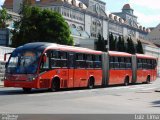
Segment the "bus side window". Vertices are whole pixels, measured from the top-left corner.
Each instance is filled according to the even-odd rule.
[[[124,61],[125,58],[123,57],[119,57],[119,65],[120,69],[125,69],[126,67],[126,65]]]
[[[143,69],[147,69],[147,64],[146,59],[142,59],[142,67]]]
[[[86,55],[86,68],[93,68],[93,55],[87,54]]]
[[[110,69],[114,69],[114,57],[110,56],[109,61],[109,63]]]
[[[151,60],[149,59],[147,59],[147,69],[151,69]]]
[[[67,67],[67,52],[61,51],[60,50],[59,57],[60,58],[59,63],[60,67]]]
[[[86,68],[85,54],[79,53],[77,53],[76,56],[76,68]]]
[[[61,51],[55,51],[55,50],[51,52],[51,68],[63,67],[67,67],[67,52]]]
[[[151,63],[151,69],[154,69],[154,60],[152,58]]]
[[[93,65],[95,69],[103,68],[102,67],[102,63],[101,58],[102,60],[101,55],[94,55],[94,59],[92,60],[94,60]]]
[[[151,58],[150,63],[150,69],[153,69],[153,60]]]
[[[74,68],[75,64],[74,66],[75,62],[75,54],[73,53],[68,53],[68,67],[70,68]]]
[[[157,61],[155,60],[153,60],[153,69],[155,69],[157,65]]]
[[[60,52],[53,50],[55,51],[51,51],[51,58],[58,59],[59,58],[59,54],[58,53]]]
[[[51,52],[51,68],[60,67],[58,63],[59,59],[59,51],[54,50],[52,51]]]
[[[119,69],[119,64],[118,57],[114,57],[114,61],[115,59],[114,63],[114,67],[115,69]]]
[[[132,65],[131,62],[131,58],[127,57],[126,59],[125,57],[126,69],[131,69]]]
[[[142,59],[138,58],[137,63],[137,65],[138,69],[142,69]]]

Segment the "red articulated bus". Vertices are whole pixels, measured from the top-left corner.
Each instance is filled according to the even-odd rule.
[[[148,83],[154,80],[156,80],[157,72],[157,67],[156,69],[157,63],[157,58],[151,56],[140,54],[136,54],[137,62],[137,74],[136,72],[137,76],[137,81],[135,82],[144,82]]]
[[[109,85],[114,84],[122,84],[129,85],[127,84],[131,83],[132,77],[132,65],[131,61],[132,55],[127,53],[117,52],[109,52],[109,69],[110,67],[109,72]]]
[[[6,65],[6,71],[4,81],[4,87],[16,87],[23,88],[24,91],[27,92],[31,91],[32,88],[40,89],[41,88],[46,88],[52,91],[57,90],[61,88],[68,88],[85,87],[92,88],[96,86],[106,86],[110,85],[121,84],[128,85],[129,83],[144,82],[148,82],[152,81],[156,79],[156,58],[149,56],[137,54],[138,55],[132,55],[127,53],[121,52],[105,52],[97,51],[85,48],[69,46],[61,45],[50,43],[36,42],[38,43],[32,43],[26,44],[17,48],[12,52],[10,57]],[[140,66],[139,59],[142,59],[142,69],[139,69]],[[144,64],[143,62],[144,58]]]

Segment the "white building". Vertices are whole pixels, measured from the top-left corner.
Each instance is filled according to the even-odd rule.
[[[159,46],[160,46],[160,24],[152,30],[146,37],[146,39],[154,43]]]
[[[144,50],[146,55],[147,54],[152,55],[157,57],[160,58],[159,50],[160,49],[150,42],[145,41],[146,36],[151,40],[155,40],[156,45],[158,43],[159,45],[160,36],[159,32],[160,28],[159,24],[155,30],[153,30],[149,35],[150,29],[146,28],[139,24],[137,19],[139,19],[134,14],[134,10],[131,8],[129,4],[125,4],[123,7],[121,12],[116,12],[108,14],[106,12],[106,3],[101,1],[102,0],[30,0],[31,5],[34,6],[38,6],[42,8],[43,9],[48,9],[53,10],[58,12],[63,16],[70,27],[71,32],[73,37],[74,37],[74,43],[75,45],[89,48],[94,49],[95,47],[95,41],[100,33],[103,36],[106,41],[110,32],[111,33],[112,32],[114,36],[123,36],[126,38],[129,36],[133,38],[136,42],[138,38],[142,41]],[[5,0],[3,7],[13,12],[19,13],[20,7],[21,3],[22,5],[23,0]],[[160,67],[160,63],[159,61],[159,65]]]
[[[93,49],[96,47],[94,45],[99,33],[100,34],[104,37],[106,41],[108,37],[108,33],[112,32],[115,36],[123,35],[124,37],[129,36],[139,38],[143,38],[148,34],[149,30],[142,26],[138,24],[137,19],[137,18],[133,13],[133,8],[132,10],[129,4],[124,5],[122,10],[123,11],[118,13],[108,14],[104,11],[106,11],[106,3],[101,1],[102,0],[30,0],[31,4],[31,5],[40,7],[43,9],[48,9],[56,11],[60,13],[65,19],[69,25],[71,30],[72,35],[74,38],[74,44],[78,46],[87,47]],[[20,9],[20,3],[21,5],[23,0],[5,0],[3,7],[9,9],[7,10],[13,11],[18,13]]]

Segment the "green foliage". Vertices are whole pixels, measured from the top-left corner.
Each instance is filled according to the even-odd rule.
[[[122,49],[123,47],[122,52],[126,52],[126,49],[124,37],[122,37]]]
[[[122,49],[123,49],[121,45],[122,44],[122,40],[120,35],[118,38],[117,47],[117,51],[122,51]]]
[[[96,43],[96,50],[102,51],[106,52],[108,50],[106,50],[104,37],[99,34],[98,35],[98,41]]]
[[[132,39],[128,37],[127,42],[126,44],[123,35],[122,37],[120,36],[118,37],[118,41],[116,36],[115,39],[112,33],[109,35],[109,40],[110,50],[113,51],[127,52],[131,54],[140,53],[140,54],[144,54],[142,44],[140,40],[138,40],[136,45],[135,46]]]
[[[6,9],[0,9],[0,28],[4,28],[8,27],[7,23],[6,23],[9,19],[10,21],[12,17],[9,15],[7,13]]]
[[[118,38],[117,47],[117,51],[124,52],[125,52],[126,49],[125,46],[124,38],[120,36]]]
[[[113,43],[113,51],[117,51],[117,37],[115,37]]]
[[[127,41],[127,52],[131,54],[135,54],[136,53],[135,49],[134,44],[131,38],[128,38]]]
[[[109,50],[113,51],[114,49],[115,51],[115,42],[112,32],[109,36]]]
[[[144,53],[141,41],[139,39],[137,42],[136,50],[137,48],[137,53],[144,54]]]
[[[68,25],[65,21],[63,17],[58,13],[50,10],[44,9],[43,11],[41,8],[35,7],[30,7],[29,5],[25,4],[23,4],[20,14],[21,14],[21,18],[20,21],[16,22],[15,23],[15,30],[12,31],[13,35],[12,40],[12,46],[15,47],[22,45],[26,43],[33,42],[49,42],[61,44],[73,45],[73,39],[70,35],[71,33]]]

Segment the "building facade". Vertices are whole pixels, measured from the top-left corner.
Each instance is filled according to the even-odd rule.
[[[97,38],[100,33],[104,38],[106,40],[108,39],[108,35],[112,32],[114,36],[118,36],[120,35],[125,37],[129,36],[134,37],[138,39],[140,38],[143,39],[148,34],[149,30],[142,26],[138,24],[137,19],[137,18],[133,13],[134,10],[131,8],[129,4],[124,5],[122,11],[123,12],[107,14],[106,11],[106,3],[99,0],[30,0],[31,5],[34,6],[38,6],[42,8],[43,9],[48,9],[56,11],[60,13],[65,19],[70,27],[72,35],[74,38],[74,44],[77,46],[87,47],[93,49],[95,48],[95,41]],[[5,0],[3,7],[6,8],[11,11],[18,13],[20,9],[20,5],[22,4],[23,0]]]
[[[160,58],[159,48],[157,47],[153,44],[152,43],[145,40],[144,39],[148,38],[148,40],[156,40],[156,44],[160,40],[159,33],[160,25],[158,26],[157,26],[156,30],[153,30],[154,33],[150,33],[150,29],[144,27],[137,22],[138,17],[134,15],[134,11],[130,6],[129,4],[125,4],[123,7],[121,12],[107,13],[106,7],[106,3],[101,1],[102,0],[30,0],[31,5],[34,6],[38,6],[43,9],[48,9],[53,10],[58,12],[63,16],[70,27],[71,32],[73,37],[74,37],[74,45],[88,48],[95,49],[95,42],[99,33],[103,36],[105,40],[108,40],[108,37],[111,32],[116,37],[120,36],[124,36],[124,38],[131,37],[134,39],[134,42],[137,42],[137,39],[140,39],[143,45],[144,50],[145,54],[153,55],[154,56]],[[7,9],[12,13],[19,13],[21,4],[22,4],[23,0],[5,0],[3,7]],[[158,66],[160,66],[160,60],[159,58],[158,65]],[[158,68],[158,73],[160,73],[160,67],[159,67]],[[155,32],[157,37],[155,39]]]
[[[156,25],[158,26],[154,28],[146,37],[146,39],[152,42],[158,46],[160,47],[160,24],[158,25]]]
[[[14,12],[8,11],[7,10],[7,14],[12,17],[11,18],[11,19],[7,21],[6,22],[6,23],[8,27],[6,28],[0,28],[0,46],[7,46],[11,45],[11,39],[9,39],[13,36],[10,34],[10,29],[14,28],[13,27],[13,22],[18,20],[20,17],[20,15]],[[0,16],[1,18],[1,14]]]

